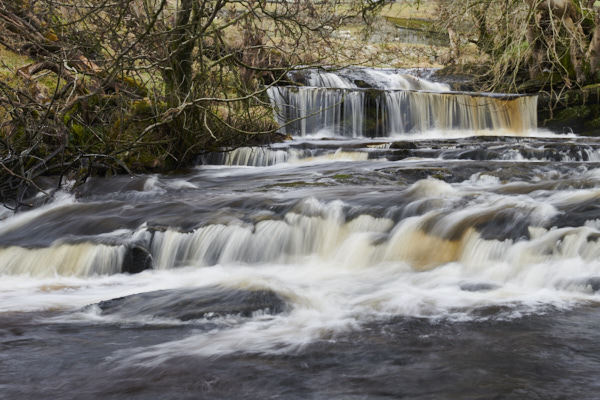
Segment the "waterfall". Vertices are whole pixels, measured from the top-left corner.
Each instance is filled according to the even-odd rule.
[[[290,152],[288,151],[259,147],[243,147],[224,152],[212,153],[202,156],[198,161],[199,164],[211,164],[235,166],[268,166],[286,162],[291,158]]]
[[[537,126],[537,96],[504,95],[460,92],[451,92],[447,85],[405,74],[366,69],[343,73],[334,78],[331,73],[322,74],[312,73],[300,79],[300,83],[320,86],[284,87],[272,87],[267,91],[276,110],[276,116],[282,133],[301,136],[323,133],[334,136],[353,137],[387,137],[397,134],[407,134],[434,130],[443,131],[500,131],[507,134],[521,135]]]
[[[171,228],[163,230],[140,229],[138,241],[147,251],[136,247],[120,245],[112,246],[92,242],[72,244],[59,241],[46,248],[27,248],[15,246],[0,248],[0,275],[28,274],[36,277],[106,275],[145,269],[167,270],[186,266],[201,267],[242,264],[253,265],[269,263],[294,265],[309,257],[317,258],[323,262],[336,262],[348,268],[366,268],[387,263],[404,263],[415,271],[427,271],[455,262],[462,264],[465,274],[494,274],[497,266],[504,263],[514,269],[513,275],[526,274],[531,269],[549,262],[560,264],[576,258],[592,264],[600,255],[597,221],[588,221],[585,226],[570,226],[571,222],[558,226],[560,211],[550,204],[520,197],[508,198],[498,195],[495,201],[488,203],[485,199],[473,200],[471,186],[455,187],[437,179],[425,179],[405,188],[395,195],[395,203],[403,202],[404,206],[396,211],[391,205],[382,215],[372,215],[360,205],[352,207],[339,200],[325,202],[311,196],[296,203],[293,208],[281,215],[253,211],[253,217],[238,219],[234,216],[187,231]],[[596,202],[600,195],[597,191],[582,190],[573,196],[578,201]],[[571,200],[559,197],[552,199],[556,207]],[[557,280],[542,285],[559,285],[561,281]],[[153,260],[148,265],[147,256]],[[496,181],[488,179],[485,184]]]
[[[124,246],[109,246],[91,243],[69,244],[63,244],[59,243],[48,247],[31,249],[15,246],[0,249],[0,275],[6,275],[27,274],[40,277],[51,277],[55,275],[72,276],[86,276],[122,273],[122,265],[126,250]]]
[[[274,149],[262,147],[245,147],[241,148],[237,148],[227,152],[210,153],[199,158],[198,163],[202,165],[250,166],[253,167],[264,167],[284,163],[295,163],[308,162],[322,160],[343,160],[362,161],[370,159],[370,153],[363,150],[349,149],[347,152],[339,148],[335,149],[296,149],[292,148],[278,149]]]

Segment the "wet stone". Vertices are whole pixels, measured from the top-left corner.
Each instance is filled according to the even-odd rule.
[[[414,150],[418,148],[418,147],[414,142],[410,141],[397,141],[399,142],[394,142],[390,145],[390,149],[407,150]]]
[[[482,292],[494,290],[499,288],[499,286],[494,284],[484,283],[472,283],[464,282],[466,283],[461,283],[459,286],[462,291],[473,292]]]
[[[402,160],[406,158],[413,157],[414,153],[410,150],[406,149],[401,149],[399,150],[394,151],[390,154],[386,155],[386,159],[389,161],[397,161]]]
[[[233,289],[218,287],[153,291],[104,301],[97,304],[103,315],[117,315],[123,317],[135,317],[146,316],[150,318],[160,318],[184,321],[203,319],[211,319],[228,315],[250,317],[255,313],[260,311],[269,314],[277,314],[283,312],[286,308],[286,302],[284,298],[271,290],[255,290]]]
[[[132,274],[139,273],[145,270],[152,269],[154,265],[152,256],[148,250],[140,246],[133,246],[135,247],[130,247],[125,255],[122,267],[122,273],[130,273]]]
[[[585,283],[586,288],[588,288],[595,293],[599,291],[597,290],[600,290],[600,277],[590,277],[592,278],[588,278]]]

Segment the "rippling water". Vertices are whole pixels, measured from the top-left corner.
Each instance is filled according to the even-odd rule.
[[[3,214],[0,230],[0,398],[47,399],[93,398],[320,399],[450,399],[597,398],[599,361],[600,217],[600,140],[573,136],[428,138],[424,135],[414,140],[372,139],[334,140],[298,139],[267,149],[240,149],[236,154],[206,156],[199,167],[171,174],[91,180],[74,195],[64,195],[44,208],[14,216]]]
[[[46,207],[18,215],[0,214],[0,399],[124,398],[287,399],[524,399],[597,399],[599,292],[600,286],[600,139],[557,135],[535,130],[535,97],[480,95],[449,92],[447,86],[395,71],[351,70],[334,73],[309,71],[300,77],[308,84],[327,87],[283,88],[274,101],[292,122],[314,108],[326,110],[289,127],[300,137],[266,148],[244,148],[199,157],[198,167],[170,174],[92,179],[72,194],[61,194]]]

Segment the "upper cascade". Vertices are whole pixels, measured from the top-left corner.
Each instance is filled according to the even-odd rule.
[[[290,80],[308,87],[315,87],[345,89],[353,89],[360,88],[364,89],[399,90],[417,90],[437,92],[447,92],[451,91],[450,86],[444,83],[434,82],[429,79],[432,74],[432,70],[375,69],[373,68],[349,68],[336,71],[326,71],[314,69],[294,71],[289,74]]]
[[[480,134],[490,131],[522,136],[537,126],[537,96],[458,92],[453,92],[448,85],[428,80],[429,72],[403,70],[357,68],[331,72],[312,70],[295,71],[290,73],[290,80],[305,86],[270,87],[268,94],[276,109],[276,117],[283,133],[298,136],[315,135],[354,137],[384,137],[430,131],[464,131]]]

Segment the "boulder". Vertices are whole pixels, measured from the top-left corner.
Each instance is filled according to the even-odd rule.
[[[217,286],[210,287],[164,290],[142,293],[100,302],[96,305],[101,309],[103,315],[118,315],[124,317],[134,317],[145,316],[152,318],[174,319],[184,321],[203,319],[211,319],[228,315],[235,315],[245,317],[250,317],[259,311],[271,314],[277,314],[283,312],[286,308],[286,302],[284,298],[271,290],[234,289]]]
[[[123,261],[122,268],[122,273],[130,273],[132,274],[141,272],[148,269],[153,269],[153,260],[152,256],[149,251],[145,248],[140,246],[133,246],[128,248]]]

